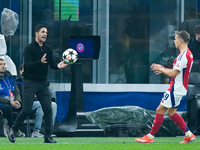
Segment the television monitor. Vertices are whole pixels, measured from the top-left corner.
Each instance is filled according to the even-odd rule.
[[[100,36],[69,36],[68,38],[64,38],[64,40],[68,40],[68,44],[64,44],[63,46],[63,50],[66,50],[67,48],[71,48],[77,51],[78,55],[78,59],[83,59],[90,60],[97,59],[99,58],[100,46]]]

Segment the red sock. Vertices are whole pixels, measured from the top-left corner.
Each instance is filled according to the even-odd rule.
[[[150,133],[151,135],[155,135],[158,131],[163,122],[164,118],[164,114],[156,114],[152,127]]]
[[[179,114],[175,113],[172,117],[171,115],[171,120],[175,121],[174,122],[184,133],[187,132],[188,129],[186,124],[184,120],[183,119]]]

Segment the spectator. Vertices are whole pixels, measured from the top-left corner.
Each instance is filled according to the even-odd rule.
[[[44,137],[44,135],[40,133],[41,128],[42,124],[42,122],[44,114],[42,108],[42,107],[36,96],[35,97],[35,101],[33,103],[32,110],[37,113],[35,113],[35,122],[32,134],[31,133],[31,137]],[[22,92],[22,76],[24,69],[24,65],[23,63],[20,67],[20,74],[17,78],[17,84],[21,94]],[[53,125],[54,127],[55,121],[57,110],[57,104],[54,102],[52,102],[52,112],[53,116],[52,114]],[[51,136],[56,136],[54,135],[53,135]],[[22,98],[22,95],[21,96]]]
[[[188,46],[188,47],[191,51],[193,54],[194,61],[198,62],[199,64],[200,60],[200,25],[196,25],[194,30],[195,38],[193,38],[189,41]],[[197,115],[196,120],[192,122],[191,123],[191,130],[192,130],[194,134],[199,134],[200,132],[200,113],[198,110],[196,114]]]
[[[188,49],[189,48],[193,55],[193,59],[196,60],[200,61],[200,25],[196,25],[194,30],[195,38],[193,38],[189,41],[188,45]]]
[[[6,71],[6,64],[4,59],[2,58],[0,58],[0,109],[3,113],[3,116],[5,119],[6,120],[4,124],[4,133],[7,138],[8,134],[8,133],[11,126],[13,125],[14,121],[13,111],[19,111],[21,107],[21,103],[20,105],[21,100],[20,93],[15,80],[13,76],[9,73],[11,72]],[[26,137],[24,136],[26,135],[19,130],[16,132],[16,136],[21,137]]]

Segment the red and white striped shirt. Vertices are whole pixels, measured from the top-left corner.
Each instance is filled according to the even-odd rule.
[[[187,94],[187,90],[189,78],[189,75],[192,67],[193,61],[193,56],[190,50],[188,49],[183,50],[185,51],[180,52],[180,53],[175,60],[173,64],[173,69],[176,69],[180,71],[175,77],[171,78],[170,87],[169,86],[168,91],[173,91],[175,94],[180,95],[185,95]]]

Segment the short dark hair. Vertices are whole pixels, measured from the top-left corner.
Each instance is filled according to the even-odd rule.
[[[24,64],[25,63],[21,64],[19,69],[21,72],[24,68]]]
[[[196,25],[194,29],[194,34],[200,34],[200,25]]]
[[[47,25],[43,24],[39,24],[35,26],[34,31],[35,32],[39,32],[41,28],[47,28],[48,29]]]
[[[179,38],[184,39],[182,40],[186,43],[188,43],[190,39],[190,35],[187,31],[183,30],[180,30],[182,31],[175,31],[175,36],[176,34]]]

